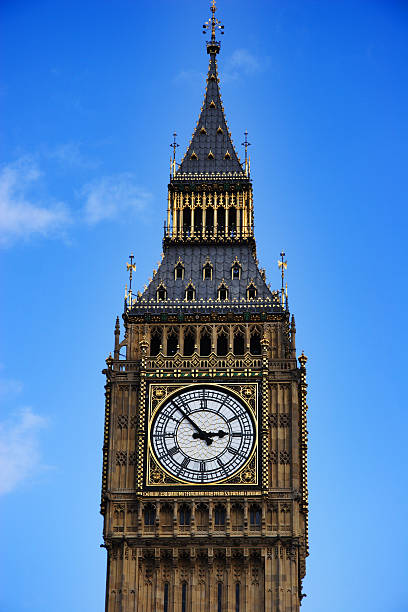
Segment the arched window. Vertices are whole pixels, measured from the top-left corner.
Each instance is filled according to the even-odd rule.
[[[251,505],[249,514],[250,516],[250,529],[256,530],[261,528],[261,510],[259,506],[255,504]]]
[[[259,355],[262,353],[261,346],[261,335],[257,328],[255,328],[255,329],[251,331],[250,342],[250,350],[251,354],[255,355]]]
[[[195,300],[195,289],[191,282],[187,285],[187,286],[185,290],[185,298],[187,301],[191,301]]]
[[[241,504],[234,504],[231,509],[231,525],[233,531],[242,531],[244,527],[244,512],[243,508]]]
[[[217,594],[217,612],[222,612],[222,583],[218,583]]]
[[[158,301],[165,301],[167,298],[167,291],[164,285],[162,284],[160,284],[158,288],[156,293],[156,297]]]
[[[181,281],[184,277],[184,266],[180,260],[179,261],[175,267],[174,271],[175,273],[175,280],[181,279]]]
[[[187,602],[187,584],[184,582],[183,581],[182,587],[181,608],[181,612],[186,612]]]
[[[241,266],[237,259],[236,259],[233,264],[231,268],[231,276],[233,280],[239,280],[241,277]]]
[[[169,604],[169,583],[166,582],[164,585],[164,597],[163,610],[164,612],[168,612]]]
[[[201,503],[197,505],[195,512],[195,519],[196,527],[198,531],[207,531],[209,523],[209,517],[208,506],[205,504]]]
[[[222,356],[223,356],[227,355],[228,351],[228,338],[227,334],[223,329],[219,334],[217,338],[217,355]]]
[[[175,355],[178,349],[178,334],[174,328],[173,328],[168,331],[167,338],[167,356],[171,356]]]
[[[207,260],[203,267],[203,280],[212,280],[212,276],[213,268],[212,264]]]
[[[237,211],[235,207],[230,207],[229,212],[229,235],[234,234],[237,224]]]
[[[235,355],[243,355],[245,352],[245,335],[242,329],[237,329],[234,335],[233,351]]]
[[[200,355],[202,356],[206,356],[210,355],[211,351],[211,333],[209,329],[205,328],[201,330],[200,339]]]
[[[157,356],[159,353],[161,349],[162,339],[162,332],[161,328],[153,328],[151,332],[150,349],[150,355],[153,356]]]
[[[182,526],[186,526],[190,525],[191,519],[191,510],[189,506],[187,505],[183,505],[180,507],[179,514],[179,524]]]
[[[222,282],[218,289],[218,299],[222,301],[224,301],[228,299],[228,288],[226,284]]]
[[[205,222],[206,220],[205,226],[206,232],[211,234],[213,232],[214,224],[214,210],[212,207],[208,207],[207,209],[206,207],[206,217]]]
[[[191,230],[191,208],[187,207],[183,209],[183,224],[184,230],[188,236]]]
[[[171,504],[166,503],[161,505],[160,510],[160,527],[163,532],[171,532],[173,528],[173,509]]]
[[[215,507],[214,516],[214,523],[216,527],[221,527],[225,526],[226,514],[225,507],[219,504]]]
[[[217,230],[219,234],[223,234],[225,231],[225,216],[226,216],[225,212],[225,208],[221,206],[217,210],[217,223],[218,227]]]
[[[199,235],[202,229],[202,210],[200,207],[196,207],[194,211],[194,229],[195,235]]]
[[[147,504],[144,509],[144,522],[145,526],[152,526],[155,524],[156,512],[155,507],[151,504]]]
[[[187,328],[184,332],[184,355],[186,356],[190,356],[194,353],[195,347],[195,331],[191,328]]]
[[[252,281],[251,283],[247,289],[247,299],[255,299],[257,295],[257,290]]]

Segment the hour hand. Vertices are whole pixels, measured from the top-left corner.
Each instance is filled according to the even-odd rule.
[[[217,437],[222,438],[226,436],[228,434],[222,430],[217,431],[219,432],[210,432],[207,434],[206,435],[210,437],[219,436]]]
[[[208,446],[212,444],[214,442],[213,441],[210,436],[212,434],[207,434],[206,432],[202,431],[198,432],[194,432],[192,435],[193,439],[199,439],[204,440],[207,444]]]

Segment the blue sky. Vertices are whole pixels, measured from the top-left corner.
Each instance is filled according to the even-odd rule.
[[[98,515],[104,402],[102,368],[113,343],[114,317],[122,312],[127,258],[132,250],[137,262],[136,285],[142,289],[160,257],[172,132],[176,129],[182,155],[201,109],[207,61],[201,27],[209,12],[207,0],[139,2],[128,0],[44,1],[4,0],[1,8],[0,121],[0,245],[2,262],[0,467],[2,471],[2,586],[0,609],[5,612],[99,612],[104,606],[105,552],[99,548],[103,519]],[[298,348],[308,354],[309,414],[310,555],[302,609],[306,612],[402,612],[407,610],[406,549],[406,412],[402,397],[405,390],[406,330],[407,117],[408,7],[403,1],[220,0],[218,15],[226,25],[219,65],[225,112],[238,150],[246,128],[249,133],[259,259],[273,287],[279,287],[278,255],[283,247],[287,253],[290,307],[296,315]]]

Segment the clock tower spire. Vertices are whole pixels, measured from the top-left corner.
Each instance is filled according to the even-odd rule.
[[[286,261],[281,252],[282,289],[271,289],[256,257],[253,196],[247,151],[249,142],[245,131],[245,163],[241,165],[228,128],[220,93],[217,57],[221,47],[215,34],[224,32],[212,0],[210,17],[203,27],[210,37],[206,44],[209,60],[204,99],[193,135],[178,166],[176,162],[176,133],[174,137],[162,258],[142,292],[132,294],[135,268],[133,253],[127,266],[129,281],[123,316],[124,334],[116,322],[114,354],[106,359],[106,394],[101,511],[104,517],[104,540],[108,555],[106,612],[252,612],[256,610],[299,612],[307,552],[307,503],[306,358],[302,353],[297,364],[295,349],[295,324],[283,286]]]

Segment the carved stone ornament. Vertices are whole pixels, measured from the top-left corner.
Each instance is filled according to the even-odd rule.
[[[284,413],[279,415],[279,423],[280,427],[286,427],[290,426],[291,420],[290,415]]]
[[[116,465],[119,466],[125,466],[127,461],[127,452],[122,450],[116,452]]]
[[[269,461],[273,464],[277,464],[278,462],[277,451],[275,450],[270,450],[269,453]]]
[[[120,414],[117,418],[117,426],[121,429],[127,429],[128,427],[128,415]]]
[[[274,413],[268,416],[268,423],[270,427],[277,427],[278,423],[278,415]]]
[[[280,452],[280,463],[283,464],[290,464],[290,456],[288,452],[289,451],[283,450],[281,451]]]

